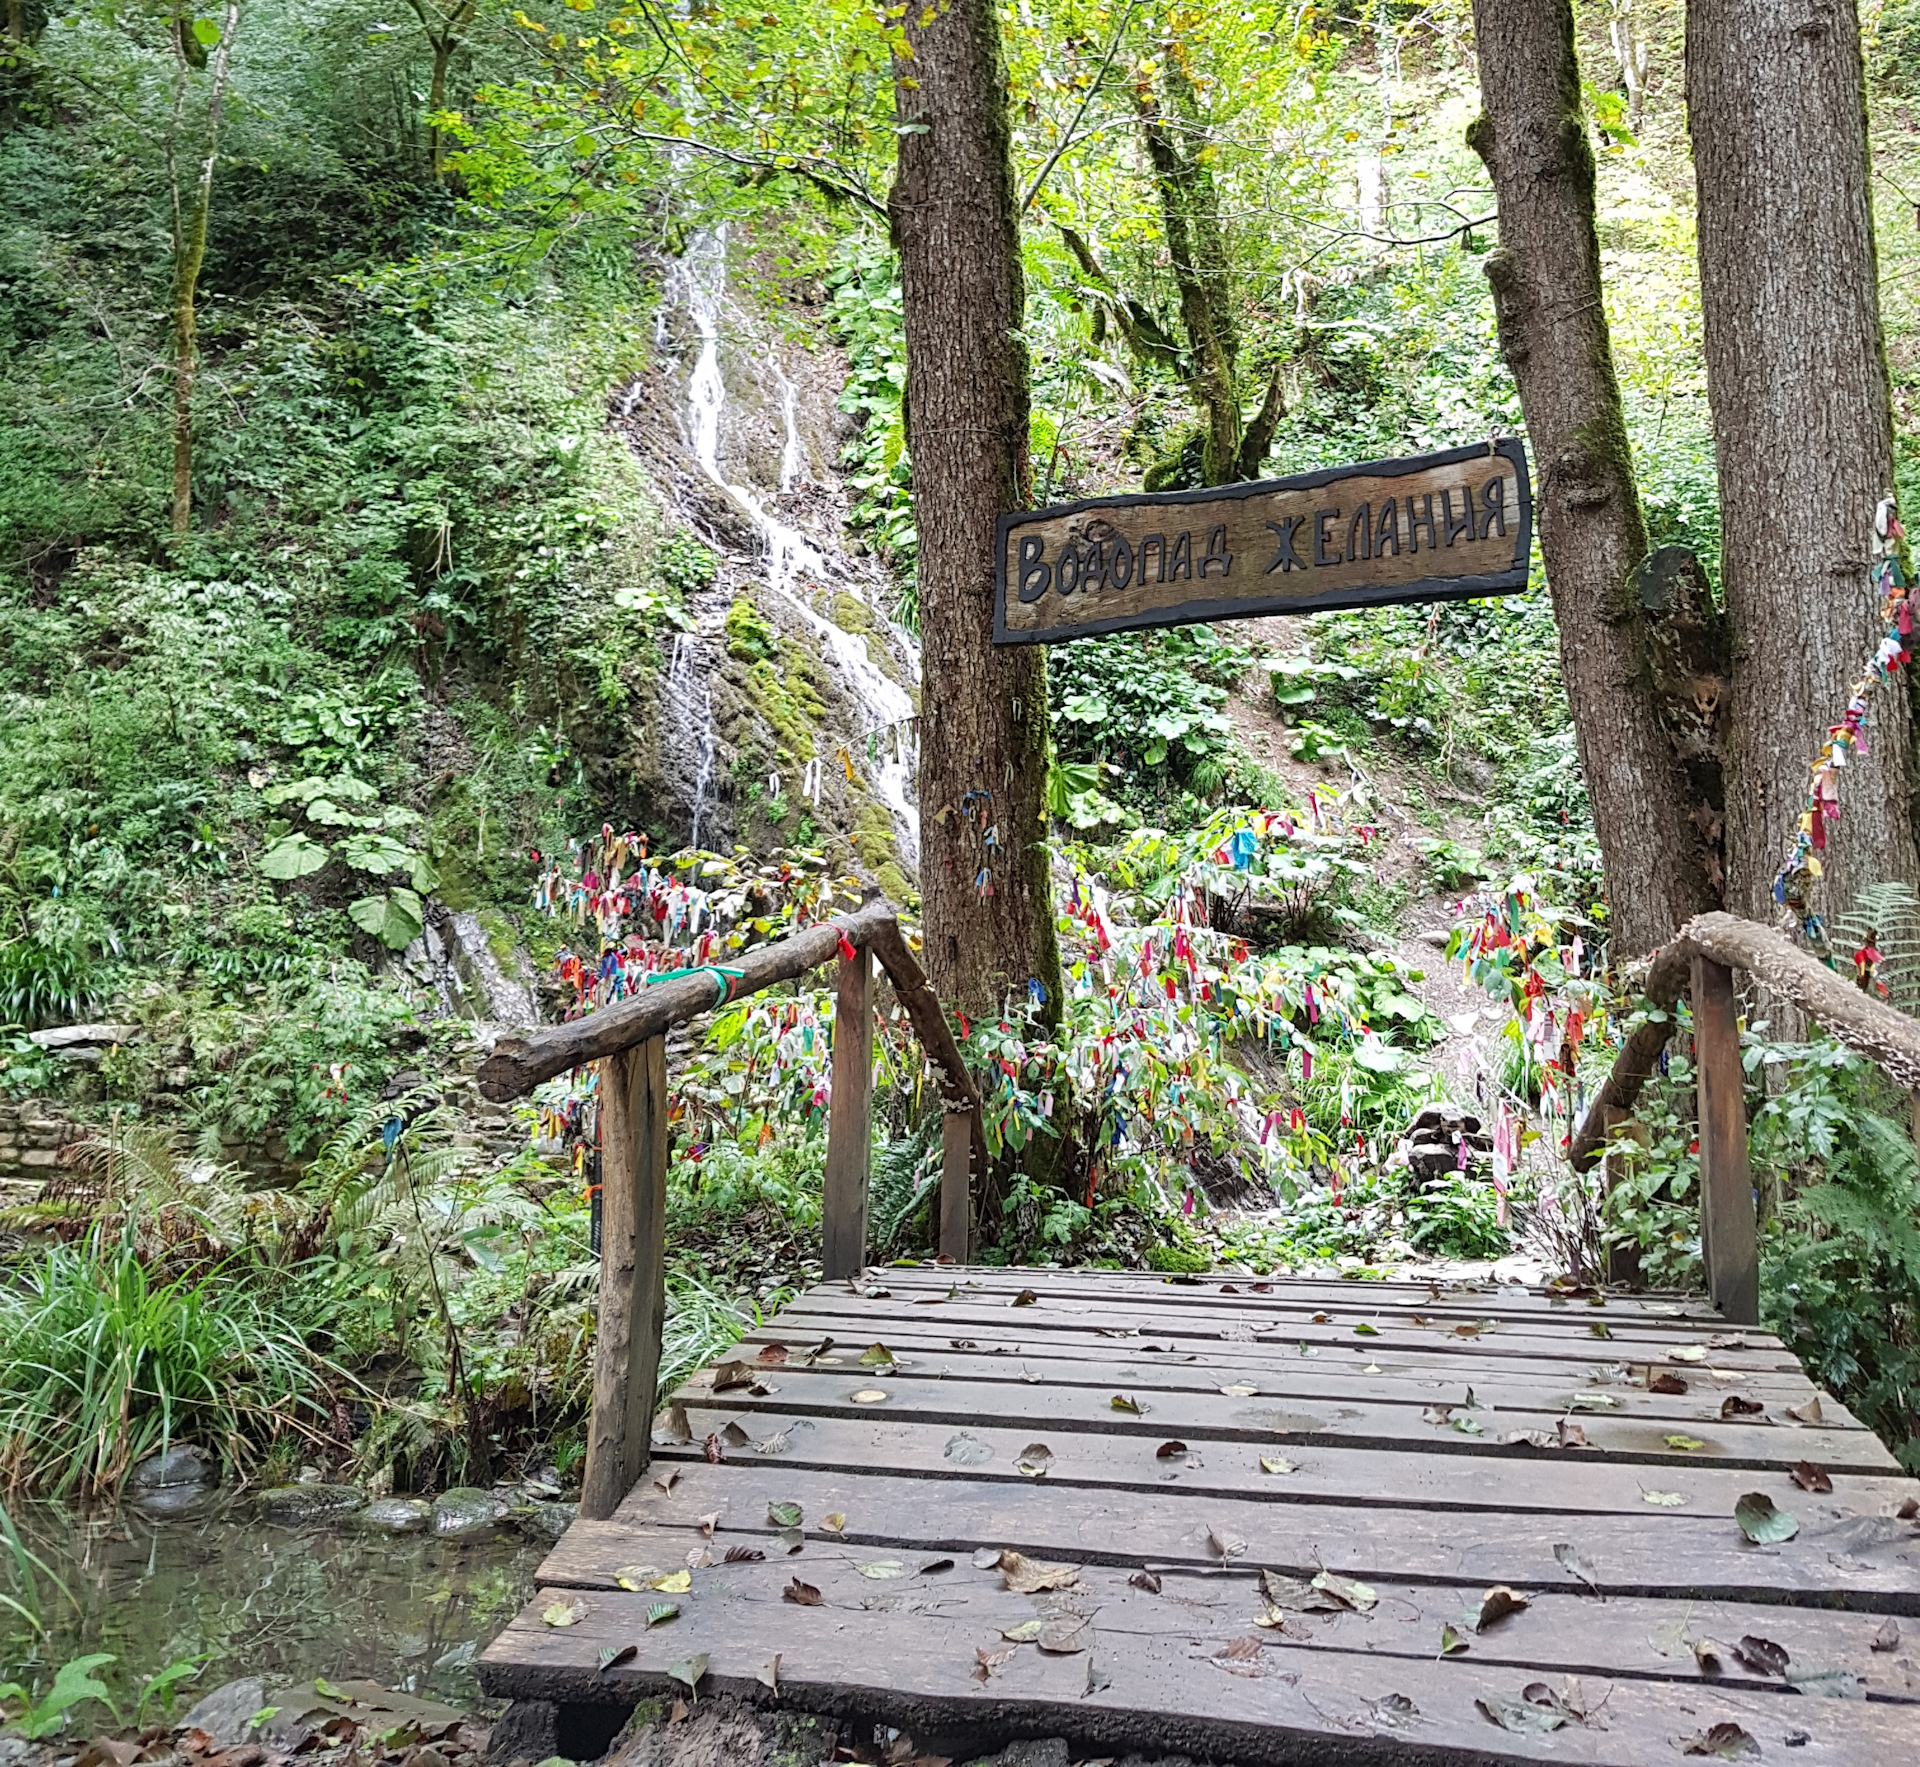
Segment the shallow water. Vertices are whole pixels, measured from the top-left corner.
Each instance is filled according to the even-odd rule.
[[[258,1520],[240,1503],[196,1515],[153,1519],[133,1510],[87,1514],[50,1505],[19,1505],[12,1511],[23,1538],[53,1574],[38,1577],[43,1639],[12,1615],[5,1615],[0,1679],[45,1684],[59,1664],[87,1652],[111,1652],[117,1661],[100,1672],[128,1720],[147,1680],[176,1660],[203,1655],[208,1659],[175,1703],[179,1711],[201,1694],[241,1675],[263,1675],[269,1682],[359,1678],[469,1708],[480,1698],[473,1660],[529,1597],[545,1546],[506,1528],[494,1537],[463,1541],[363,1533],[347,1518],[327,1525],[281,1526]],[[76,1713],[76,1732],[102,1715]]]

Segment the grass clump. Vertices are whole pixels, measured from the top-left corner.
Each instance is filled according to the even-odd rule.
[[[167,1275],[142,1263],[131,1222],[116,1239],[97,1228],[81,1242],[50,1245],[39,1262],[18,1268],[13,1286],[0,1291],[0,1474],[8,1489],[56,1497],[114,1494],[136,1462],[172,1442],[191,1440],[218,1453],[238,1472],[251,1466],[259,1444],[288,1429],[317,1423],[322,1373],[294,1327],[253,1284],[228,1281],[218,1266],[189,1275]]]

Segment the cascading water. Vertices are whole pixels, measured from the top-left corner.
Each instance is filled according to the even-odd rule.
[[[691,632],[681,632],[674,638],[665,685],[667,701],[696,739],[696,760],[690,785],[692,825],[689,845],[699,847],[716,746],[711,689],[703,674],[697,672],[697,640]]]
[[[801,583],[829,584],[867,604],[861,585],[845,569],[839,569],[799,531],[770,513],[752,488],[728,481],[719,464],[720,423],[727,396],[719,364],[719,328],[726,276],[726,229],[723,225],[694,236],[673,277],[700,343],[688,386],[687,440],[700,469],[746,517],[764,544],[768,585],[816,635],[865,719],[872,750],[869,769],[875,791],[891,812],[902,854],[910,865],[918,864],[918,821],[910,795],[914,707],[908,694],[870,659],[865,640],[818,614],[799,593]],[[805,457],[796,422],[796,393],[792,384],[778,368],[785,430],[780,470],[782,491],[790,489],[803,471]],[[710,716],[706,726],[710,769],[712,736]]]

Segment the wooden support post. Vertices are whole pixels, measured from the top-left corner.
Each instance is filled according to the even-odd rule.
[[[664,1237],[669,1136],[665,1038],[657,1036],[601,1061],[602,1225],[601,1270],[590,1429],[580,1513],[589,1520],[606,1520],[648,1469],[664,1324]]]
[[[970,1261],[971,1233],[971,1182],[975,1111],[954,1108],[950,1105],[943,1110],[943,1140],[939,1211],[939,1254],[959,1264]]]
[[[838,965],[832,1056],[832,1086],[823,1198],[823,1273],[829,1279],[855,1276],[866,1263],[868,1191],[870,1174],[872,1035],[870,1003],[871,958],[863,947],[850,960],[842,953]]]
[[[1749,1163],[1736,1006],[1731,969],[1698,953],[1693,958],[1692,1002],[1695,1033],[1703,1251],[1711,1300],[1730,1323],[1748,1325],[1759,1323],[1756,1222]]]

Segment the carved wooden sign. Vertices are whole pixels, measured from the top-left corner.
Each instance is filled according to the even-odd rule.
[[[1531,544],[1531,491],[1524,445],[1517,437],[1484,445],[1203,490],[1104,498],[1000,516],[997,531],[995,641],[1004,644],[1050,643],[1095,634],[1263,614],[1496,595],[1525,589]]]

